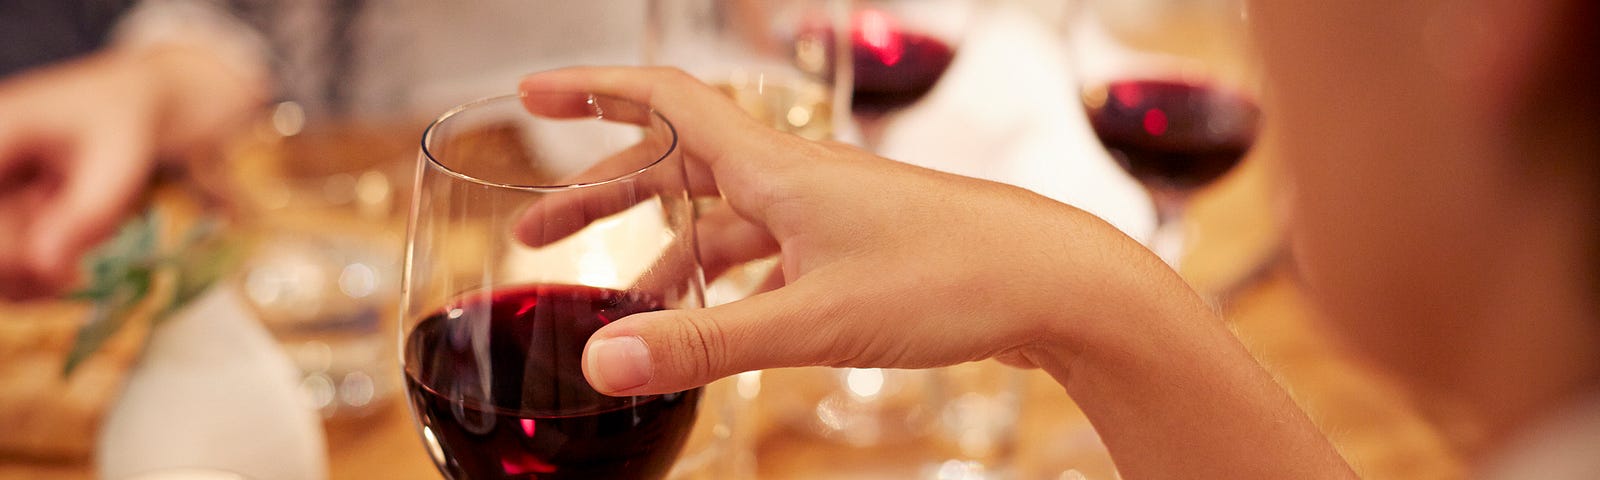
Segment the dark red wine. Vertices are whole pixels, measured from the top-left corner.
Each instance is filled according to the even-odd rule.
[[[1206,86],[1173,81],[1135,80],[1114,82],[1100,89],[1090,89],[1083,97],[1092,127],[1101,142],[1127,171],[1141,182],[1151,187],[1183,190],[1198,188],[1216,180],[1231,169],[1250,149],[1256,137],[1259,111],[1253,101],[1239,94]]]
[[[852,107],[857,111],[877,113],[903,107],[915,102],[930,91],[949,66],[954,56],[953,49],[941,40],[923,34],[904,31],[888,14],[875,10],[863,10],[856,15],[855,26],[851,40],[852,46],[854,81]]]
[[[434,459],[451,479],[658,479],[669,471],[694,422],[700,389],[665,395],[611,398],[592,390],[581,373],[581,353],[588,338],[604,324],[631,314],[662,309],[661,303],[650,298],[608,289],[563,285],[534,285],[497,289],[492,294],[476,293],[458,298],[440,312],[421,320],[407,339],[405,348],[408,391],[427,440],[436,445],[444,457]]]

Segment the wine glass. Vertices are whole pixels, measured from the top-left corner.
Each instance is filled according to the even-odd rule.
[[[649,0],[643,49],[646,63],[680,68],[722,91],[749,115],[772,128],[812,140],[835,139],[835,126],[848,122],[849,82],[849,57],[835,51],[846,36],[849,0]],[[729,268],[708,285],[708,299],[713,305],[746,297],[767,281],[777,263],[776,256]],[[699,212],[727,208],[718,197],[696,197]]]
[[[851,29],[848,40],[851,46],[852,84],[851,106],[865,143],[870,148],[875,148],[881,138],[885,126],[892,114],[916,103],[933,90],[950,66],[971,25],[977,10],[977,0],[856,0],[850,20]]]
[[[776,129],[814,140],[831,139],[849,96],[848,57],[835,54],[834,49],[844,37],[848,0],[649,0],[644,48],[646,63],[678,67],[723,91],[750,115]]]
[[[973,21],[977,0],[855,0],[850,13],[848,39],[851,76],[851,110],[864,147],[878,151],[886,128],[896,113],[914,105],[932,91],[949,68]],[[828,388],[803,393],[809,427],[829,438],[854,446],[901,445],[926,436],[935,420],[929,411],[937,408],[942,399],[938,375],[935,371],[883,369],[835,369],[827,372]],[[793,376],[796,372],[774,372],[774,377]]]
[[[1193,194],[1228,173],[1249,152],[1257,136],[1260,113],[1255,100],[1257,83],[1244,23],[1243,8],[1238,0],[1204,0],[1185,2],[1082,0],[1068,33],[1080,98],[1096,137],[1122,168],[1143,185],[1151,195],[1157,214],[1156,229],[1148,244],[1168,265],[1178,268],[1183,252],[1183,211]]]
[[[433,461],[451,479],[539,478],[544,479],[612,478],[661,479],[672,466],[696,418],[700,389],[661,395],[610,397],[591,389],[581,370],[581,356],[589,336],[607,323],[638,312],[702,306],[703,279],[695,247],[692,212],[674,126],[646,106],[608,97],[550,94],[548,103],[560,116],[529,113],[517,96],[495,97],[463,105],[443,115],[424,132],[410,217],[402,301],[401,360],[413,412]]]
[[[849,56],[838,54],[848,32],[849,0],[648,0],[643,48],[645,63],[679,68],[720,90],[756,120],[772,128],[811,140],[834,140],[837,126],[849,124]],[[763,422],[755,421],[763,372],[746,372],[707,386],[703,398],[712,429],[700,428],[690,438],[689,450],[681,468],[688,474],[692,464],[702,463],[711,467],[698,469],[706,478],[746,478],[754,476],[754,452]],[[716,305],[739,300],[781,281],[777,254],[712,272],[706,292],[708,304]],[[730,209],[718,196],[695,197],[696,212],[703,215]]]

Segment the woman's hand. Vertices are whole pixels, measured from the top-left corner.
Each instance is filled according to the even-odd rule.
[[[1018,188],[946,174],[880,158],[850,146],[809,141],[758,125],[721,94],[676,70],[579,68],[532,75],[520,85],[530,110],[559,114],[579,104],[579,97],[549,93],[588,92],[648,103],[676,124],[700,194],[722,193],[733,211],[708,213],[699,225],[702,256],[711,271],[780,251],[784,287],[720,307],[634,315],[597,331],[585,352],[585,373],[598,391],[618,395],[661,393],[691,388],[741,371],[790,366],[925,368],[998,357],[1012,364],[1028,365],[1042,349],[1070,350],[1107,322],[1131,310],[1160,309],[1165,301],[1200,304],[1181,281],[1149,252],[1097,217]]]
[[[54,294],[75,280],[78,258],[113,229],[142,190],[159,154],[180,152],[217,135],[260,101],[260,81],[245,78],[221,65],[211,52],[181,46],[157,46],[139,50],[108,50],[89,57],[37,70],[0,82],[0,297],[25,298]]]
[[[814,143],[759,126],[719,93],[679,71],[666,69],[576,68],[532,75],[522,82],[525,103],[532,112],[570,116],[590,112],[581,91],[647,103],[674,122],[691,168],[691,186],[700,194],[722,193],[733,211],[709,215],[698,224],[701,253],[712,269],[779,250],[785,286],[719,307],[635,314],[612,323],[593,334],[584,354],[584,372],[596,390],[615,395],[662,393],[692,388],[740,371],[795,366],[922,368],[996,357],[1015,365],[1042,367],[1063,385],[1099,432],[1124,478],[1345,479],[1355,476],[1316,428],[1179,277],[1147,250],[1092,215],[1017,188],[945,174],[879,158],[845,145]],[[518,232],[524,241],[543,243],[570,232]]]

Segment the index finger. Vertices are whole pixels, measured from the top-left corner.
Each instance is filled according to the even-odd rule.
[[[648,105],[678,125],[679,135],[686,145],[686,153],[710,165],[719,164],[742,145],[749,143],[749,132],[758,131],[758,125],[726,96],[680,70],[660,67],[573,67],[532,74],[524,78],[518,86],[526,107],[536,113],[554,116],[592,115],[595,107],[589,103],[589,94],[609,96]]]
[[[766,193],[785,165],[798,160],[786,154],[786,146],[793,138],[756,122],[721,92],[677,69],[657,67],[574,67],[533,74],[523,79],[519,87],[526,107],[532,112],[554,116],[594,115],[589,95],[604,95],[646,104],[674,123],[687,161],[708,167],[719,189],[741,215],[758,222],[764,221],[763,210],[776,199]]]

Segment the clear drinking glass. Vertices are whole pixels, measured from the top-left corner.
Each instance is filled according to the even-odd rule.
[[[1183,255],[1183,210],[1194,193],[1228,173],[1248,153],[1257,136],[1260,114],[1256,101],[1256,65],[1249,46],[1243,6],[1239,0],[1200,0],[1183,2],[1082,0],[1066,30],[1080,97],[1095,134],[1119,164],[1149,191],[1156,207],[1157,228],[1148,246],[1175,268]]]
[[[245,298],[302,372],[301,389],[307,402],[335,427],[378,417],[374,414],[397,403],[399,388],[392,351],[393,325],[399,290],[400,262],[417,131],[428,123],[409,100],[417,83],[414,28],[393,28],[392,9],[366,8],[356,3],[312,2],[235,2],[242,17],[259,28],[274,61],[273,82],[278,103],[228,146],[226,162],[214,162],[230,176],[230,196],[242,213],[240,223],[253,241],[237,283]]]
[[[298,102],[282,102],[269,117],[231,144],[225,168],[242,219],[240,225],[254,241],[236,282],[245,302],[256,312],[302,373],[300,386],[307,403],[332,422],[366,419],[389,405],[399,392],[390,340],[399,291],[400,257],[404,242],[405,210],[410,189],[416,130],[399,120],[308,117]]]
[[[594,392],[581,373],[581,355],[589,335],[607,323],[641,311],[702,307],[703,279],[695,245],[692,208],[674,126],[646,106],[607,97],[552,94],[544,105],[564,105],[559,116],[529,113],[517,96],[496,97],[456,107],[434,122],[424,133],[410,218],[402,298],[401,361],[418,428],[439,470],[452,479],[521,478],[560,479],[595,478],[653,479],[666,477],[696,420],[700,388],[666,395],[611,397]]]

